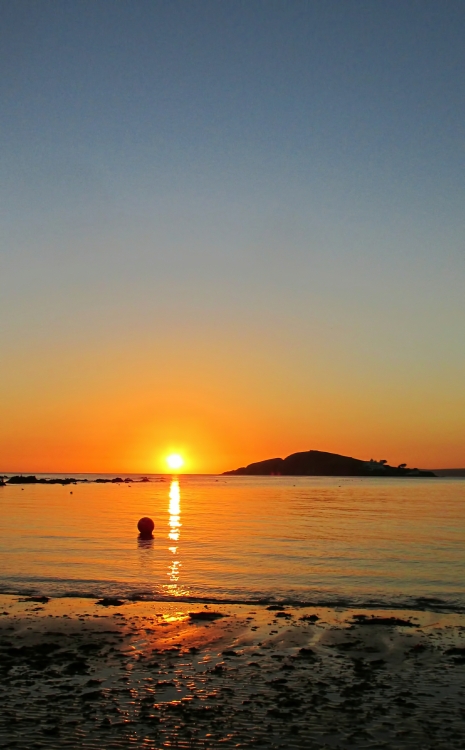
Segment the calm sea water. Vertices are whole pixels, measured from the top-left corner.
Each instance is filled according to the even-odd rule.
[[[438,607],[465,612],[465,480],[456,479],[288,478],[182,476],[178,480],[156,477],[150,484],[53,486],[8,486],[0,489],[0,591],[15,593],[43,593],[48,595],[89,596],[116,595],[158,599],[180,597],[231,600],[277,600],[360,606]],[[149,514],[156,523],[153,542],[138,540],[136,521]]]

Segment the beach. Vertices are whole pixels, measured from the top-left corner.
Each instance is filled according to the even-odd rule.
[[[109,598],[100,599],[0,596],[0,698],[1,702],[0,743],[4,748],[184,748],[249,747],[280,748],[465,748],[465,615],[427,611],[353,609],[300,606],[138,601]]]

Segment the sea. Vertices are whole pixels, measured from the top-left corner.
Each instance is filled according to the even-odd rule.
[[[314,477],[167,476],[149,475],[150,482],[97,484],[93,482],[68,485],[7,485],[0,488],[0,593],[76,597],[118,597],[132,599],[311,604],[316,606],[424,609],[465,613],[465,479]],[[142,516],[150,516],[155,524],[153,540],[145,540],[138,537],[137,522]],[[80,479],[96,479],[91,475],[73,475]]]

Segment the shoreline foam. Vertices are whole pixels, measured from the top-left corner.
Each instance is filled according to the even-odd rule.
[[[128,602],[204,604],[211,605],[225,605],[264,606],[279,604],[285,606],[304,609],[309,607],[337,609],[388,610],[433,612],[441,614],[465,614],[465,607],[460,596],[448,599],[430,596],[420,596],[414,597],[406,595],[386,596],[356,597],[320,594],[311,598],[299,598],[291,596],[265,596],[253,597],[241,596],[181,595],[176,596],[135,590],[118,582],[102,581],[95,591],[73,587],[66,591],[56,591],[50,581],[42,585],[44,579],[40,578],[35,586],[27,585],[21,587],[0,583],[0,596],[29,597],[44,595],[53,600],[66,599],[80,599],[93,601],[106,597],[118,597]],[[83,583],[79,581],[64,581],[58,580],[57,584]]]

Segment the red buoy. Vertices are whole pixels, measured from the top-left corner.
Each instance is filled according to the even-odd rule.
[[[137,526],[140,533],[140,537],[144,539],[148,539],[152,538],[153,534],[152,533],[154,529],[154,523],[152,519],[148,517],[144,517],[139,520]]]

